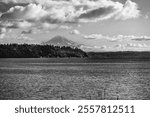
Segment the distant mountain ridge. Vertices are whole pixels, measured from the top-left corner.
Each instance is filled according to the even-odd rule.
[[[51,45],[58,46],[62,47],[63,46],[68,47],[77,48],[75,47],[79,48],[83,45],[81,44],[79,44],[66,38],[62,36],[56,36],[54,37],[48,41],[47,42],[43,42],[42,45]]]

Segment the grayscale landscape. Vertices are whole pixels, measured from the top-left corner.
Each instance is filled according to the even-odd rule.
[[[0,100],[150,100],[150,6],[150,0],[0,0]]]

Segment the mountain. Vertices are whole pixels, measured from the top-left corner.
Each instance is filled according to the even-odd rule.
[[[54,37],[48,41],[47,42],[43,42],[42,45],[51,45],[58,46],[62,47],[62,46],[75,48],[78,47],[76,48],[81,48],[79,47],[83,45],[81,44],[79,44],[66,38],[62,36],[56,36]]]

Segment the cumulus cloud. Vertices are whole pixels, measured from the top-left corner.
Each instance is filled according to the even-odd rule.
[[[31,29],[33,28],[39,30],[43,29],[49,31],[55,29],[63,29],[68,30],[73,28],[68,25],[75,23],[79,26],[77,28],[81,26],[80,24],[82,23],[91,22],[95,22],[103,20],[106,20],[111,18],[117,20],[126,20],[132,18],[136,18],[140,16],[140,12],[138,9],[138,5],[130,0],[127,0],[125,4],[111,0],[1,0],[0,5],[0,28],[4,28],[5,29],[0,29],[0,38],[5,38],[5,32],[1,31],[8,28],[10,29],[17,28],[21,28],[24,30],[21,34],[28,34],[33,33],[30,31],[26,29]],[[87,39],[106,39],[110,41],[118,41],[123,39],[127,39],[127,37],[123,36],[114,37],[106,36],[99,34],[94,34],[90,35],[85,35],[84,38]],[[75,29],[70,32],[70,34],[79,35],[80,33],[81,32]],[[136,41],[148,40],[150,39],[144,38],[136,38]],[[26,40],[32,40],[30,39],[29,39],[24,36],[20,37],[23,38],[25,37]]]
[[[7,4],[6,0],[2,1],[0,0],[0,13],[2,13],[6,12],[11,8],[15,6],[25,6],[29,3],[18,3],[8,2]]]
[[[7,0],[6,3],[13,2],[14,6],[16,3],[16,6],[9,7],[11,8],[5,12],[4,11],[1,15],[1,19],[3,20],[14,21],[23,20],[33,22],[44,22],[51,23],[51,24],[55,23],[78,22],[91,22],[95,21],[104,20],[112,18],[117,19],[123,19],[123,20],[131,18],[135,18],[139,16],[140,12],[136,3],[129,0],[124,4],[123,4],[119,2],[115,2],[111,0],[26,0],[22,1],[18,0]],[[25,3],[27,3],[29,4],[25,4]]]
[[[37,21],[41,19],[43,17],[47,15],[47,11],[44,10],[41,5],[32,4],[32,3],[28,5],[24,7],[25,6],[16,6],[9,9],[6,13],[2,14],[1,19],[4,20],[30,20]]]
[[[104,35],[100,34],[92,34],[90,35],[84,35],[84,39],[103,39],[107,40],[111,42],[117,42],[125,40],[142,41],[150,41],[150,36],[141,36],[127,35],[123,35],[109,36]]]
[[[79,20],[82,22],[96,21],[109,19],[112,18],[119,20],[119,19],[124,20],[132,18],[136,18],[140,16],[140,10],[139,12],[138,7],[136,3],[131,1],[132,0],[127,0],[125,4],[123,4],[119,2],[115,2],[108,0],[97,0],[97,1],[92,4],[91,2],[91,4],[92,8],[87,10],[81,14],[80,13]],[[94,4],[95,3],[97,4]]]
[[[115,19],[120,19],[124,20],[132,18],[136,18],[140,16],[140,10],[139,12],[138,7],[136,3],[131,1],[132,0],[127,0],[123,8],[120,12],[120,13],[116,15]]]
[[[29,22],[25,21],[21,21],[17,22],[12,22],[10,26],[7,27],[9,28],[28,28],[33,26],[33,24]]]
[[[80,33],[80,31],[75,29],[69,33],[77,35],[81,34]]]

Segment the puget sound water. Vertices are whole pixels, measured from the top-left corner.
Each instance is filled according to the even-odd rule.
[[[30,58],[18,59],[0,59],[0,99],[3,100],[47,100],[150,100],[150,60],[137,61],[123,60],[125,61],[119,60],[104,60],[81,58],[36,58],[28,59]]]

